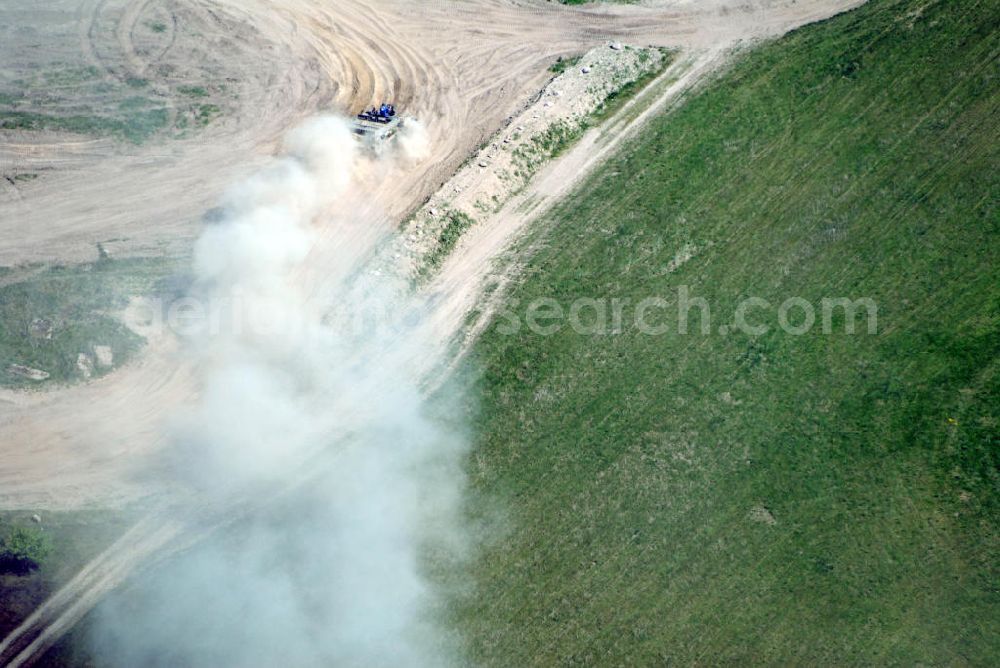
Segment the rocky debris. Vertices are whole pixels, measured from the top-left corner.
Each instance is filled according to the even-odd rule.
[[[43,370],[37,369],[22,365],[16,364],[11,364],[8,368],[8,373],[15,376],[38,382],[46,380],[50,377],[49,373]]]
[[[735,399],[729,391],[725,391],[720,396],[720,400],[724,403],[735,406],[741,405],[742,401]]]
[[[752,521],[772,526],[776,525],[777,521],[769,509],[763,506],[756,506],[750,510],[749,517]]]
[[[51,320],[44,318],[35,318],[30,322],[28,329],[29,336],[40,339],[51,340],[53,333],[54,326]]]
[[[665,269],[665,274],[670,274],[674,272],[694,257],[697,249],[693,244],[685,243],[683,247],[679,250],[677,252],[672,260],[668,264]]]
[[[96,345],[94,348],[94,353],[96,357],[97,366],[104,368],[110,368],[113,364],[114,358],[112,349],[110,346],[102,345]]]
[[[406,274],[419,272],[422,260],[435,252],[443,229],[453,218],[447,212],[455,212],[475,221],[499,211],[512,196],[523,188],[555,151],[568,145],[588,127],[590,115],[602,106],[612,94],[662,64],[664,55],[660,50],[623,48],[610,53],[603,46],[583,54],[578,67],[571,67],[557,76],[518,114],[510,118],[508,126],[489,139],[482,149],[412,216],[394,247],[386,252],[385,266],[399,265],[389,257],[407,257],[406,265],[397,269]],[[423,232],[416,238],[412,234],[416,229]]]
[[[94,369],[94,362],[90,355],[83,353],[79,353],[76,362],[77,370],[83,378],[88,379],[93,375]]]
[[[31,521],[35,523],[40,524],[42,520],[40,516],[37,514],[33,514],[31,517]]]

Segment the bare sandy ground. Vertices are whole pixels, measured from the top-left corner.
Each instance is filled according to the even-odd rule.
[[[81,57],[107,70],[109,76],[153,75],[160,60],[180,64],[200,56],[199,44],[211,43],[216,74],[237,79],[239,108],[195,137],[137,147],[54,134],[0,133],[0,156],[44,171],[45,176],[0,199],[0,264],[94,260],[97,241],[117,239],[113,252],[121,254],[184,252],[200,229],[200,217],[226,185],[273,153],[279,137],[297,120],[320,111],[349,111],[388,99],[424,121],[431,135],[432,155],[417,169],[401,170],[385,179],[361,179],[355,210],[325,227],[310,272],[342,275],[350,266],[327,264],[329,257],[363,257],[406,214],[436,190],[468,154],[550,78],[547,68],[555,58],[614,40],[681,48],[696,56],[689,77],[705,73],[724,50],[738,43],[774,35],[861,3],[857,0],[727,0],[652,2],[639,6],[590,6],[570,8],[547,2],[484,0],[408,2],[402,1],[290,0],[279,5],[255,0],[89,0],[79,4],[78,29]],[[162,421],[176,405],[197,391],[192,372],[181,364],[171,341],[153,341],[141,360],[94,383],[48,393],[0,393],[0,507],[66,508],[131,501],[146,493],[128,474],[134,463],[159,446]],[[531,216],[510,205],[459,249],[436,289],[449,296],[441,305],[442,333],[455,326],[474,297],[477,274]],[[592,136],[533,185],[531,193],[555,199],[617,144],[600,147]],[[153,14],[170,16],[174,38],[166,49],[153,53],[136,42],[134,28]]]

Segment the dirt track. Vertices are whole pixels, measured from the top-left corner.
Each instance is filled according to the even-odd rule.
[[[180,66],[204,55],[199,45],[206,41],[217,54],[209,74],[238,79],[238,109],[193,138],[124,151],[105,141],[26,133],[0,135],[0,156],[18,156],[25,164],[56,168],[0,209],[0,265],[39,260],[82,260],[95,258],[95,241],[124,237],[123,252],[156,252],[185,245],[197,231],[200,216],[224,186],[272,151],[278,138],[295,120],[320,110],[347,111],[387,98],[428,122],[435,149],[431,169],[410,179],[408,190],[425,193],[546,78],[546,67],[559,54],[573,53],[614,38],[636,43],[705,48],[780,32],[854,3],[858,0],[771,0],[656,3],[654,7],[632,6],[575,10],[545,2],[407,2],[388,0],[379,3],[291,1],[278,8],[263,2],[176,0],[86,0],[79,10],[80,57],[116,77],[150,74],[152,63],[137,57],[132,27],[154,9],[164,8],[173,19],[175,37],[165,51],[150,57]],[[409,208],[407,199],[384,198],[391,210]]]

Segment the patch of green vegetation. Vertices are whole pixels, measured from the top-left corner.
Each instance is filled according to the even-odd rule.
[[[127,112],[132,112],[149,108],[153,103],[150,99],[139,96],[131,96],[119,102],[118,106],[119,110]]]
[[[559,0],[560,4],[569,5],[580,5],[599,2],[615,4],[634,4],[639,0]]]
[[[163,107],[134,112],[125,118],[119,121],[119,131],[124,138],[136,144],[141,143],[165,127],[169,120],[169,111]]]
[[[220,107],[214,104],[199,104],[194,107],[195,121],[198,126],[204,127],[211,123],[221,112]]]
[[[130,259],[126,260],[105,260],[91,264],[67,267],[53,267],[40,272],[30,272],[24,281],[13,281],[0,287],[0,387],[38,387],[47,383],[72,382],[83,378],[77,361],[81,353],[95,359],[95,346],[109,346],[116,366],[126,363],[145,342],[111,314],[124,308],[132,296],[156,293],[160,281],[176,272],[177,266],[170,260]],[[34,381],[9,372],[11,364],[47,372],[49,376],[45,381]],[[95,377],[110,370],[94,364],[92,372]]]
[[[434,249],[427,255],[422,266],[422,275],[428,275],[440,266],[444,259],[448,257],[458,242],[464,232],[473,226],[475,222],[473,218],[462,211],[450,210],[443,213],[446,221],[440,232]]]
[[[582,56],[576,56],[567,58],[559,57],[556,62],[549,67],[549,71],[555,74],[561,74],[567,70],[576,66],[581,60]]]
[[[559,121],[547,127],[545,131],[532,137],[531,140],[535,153],[554,158],[558,156],[577,140],[586,128],[583,124],[573,125],[564,121]]]
[[[150,29],[155,33],[163,34],[168,28],[167,24],[163,22],[158,21],[149,24]]]
[[[109,130],[111,125],[109,121],[98,117],[78,116],[58,117],[29,112],[13,111],[0,111],[0,129],[37,130],[48,128],[80,132],[91,132]]]
[[[530,246],[538,249],[508,303],[524,305],[537,298],[667,298],[675,315],[677,287],[685,285],[713,309],[713,333],[646,335],[627,324],[619,335],[505,333],[503,317],[479,341],[479,439],[470,466],[477,497],[504,505],[506,533],[480,556],[473,573],[479,586],[455,611],[474,665],[748,665],[994,665],[1000,656],[1000,415],[1000,143],[995,140],[1000,87],[995,68],[1000,42],[1000,5],[993,1],[873,0],[856,10],[758,47],[678,109],[660,118],[554,213]],[[786,298],[871,297],[878,305],[878,335],[812,332],[794,337],[775,327],[760,336],[715,331],[751,295],[780,305]],[[683,265],[674,261],[683,248],[698,248]]]
[[[0,129],[37,130],[47,129],[84,134],[116,136],[136,144],[141,143],[166,126],[169,119],[169,113],[165,108],[139,109],[127,103],[122,103],[121,111],[126,112],[120,116],[83,115],[62,115],[0,110]],[[143,98],[129,98],[135,100]]]
[[[209,93],[203,86],[178,86],[178,92],[183,95],[190,97],[199,98],[207,97]]]
[[[149,81],[131,76],[121,83],[104,79],[99,69],[93,66],[77,67],[60,66],[56,68],[35,73],[28,79],[17,80],[17,93],[0,94],[0,129],[35,130],[51,130],[114,137],[138,144],[145,141],[165,128],[170,118],[165,100],[152,91],[136,96],[137,91],[148,86]]]
[[[662,49],[659,63],[633,80],[610,92],[600,106],[592,115],[593,121],[598,123],[612,116],[657,78],[673,61],[676,54],[670,50]],[[639,52],[638,60],[642,63],[646,63],[652,57],[647,49]]]
[[[590,125],[587,121],[576,121],[571,123],[566,121],[556,121],[542,132],[532,136],[529,142],[518,147],[512,152],[513,160],[518,172],[526,179],[535,173],[540,165],[549,160],[558,156],[574,143]]]
[[[100,70],[94,66],[72,66],[42,72],[41,76],[47,86],[69,86],[79,84],[93,80],[101,76]]]
[[[38,569],[50,554],[52,547],[49,537],[43,533],[40,528],[32,526],[15,526],[7,530],[5,534],[0,540],[0,569],[9,572],[25,573]]]
[[[177,98],[200,101],[212,95],[207,87],[196,85],[180,85],[170,96],[150,87],[150,79],[130,75],[121,80],[106,76],[98,67],[57,63],[47,69],[38,68],[8,83],[0,94],[0,130],[19,130],[34,131],[49,130],[110,137],[138,144],[148,141],[158,134],[178,137],[187,126],[203,128],[215,120],[222,112],[218,105],[203,103],[189,107],[188,113],[177,116],[175,126],[171,121]],[[216,85],[214,90],[224,90],[224,86]]]

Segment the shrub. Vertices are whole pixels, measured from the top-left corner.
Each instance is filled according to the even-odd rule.
[[[15,527],[9,532],[0,545],[0,563],[10,569],[20,571],[28,571],[38,568],[51,551],[51,545],[49,539],[40,529],[31,527]]]

